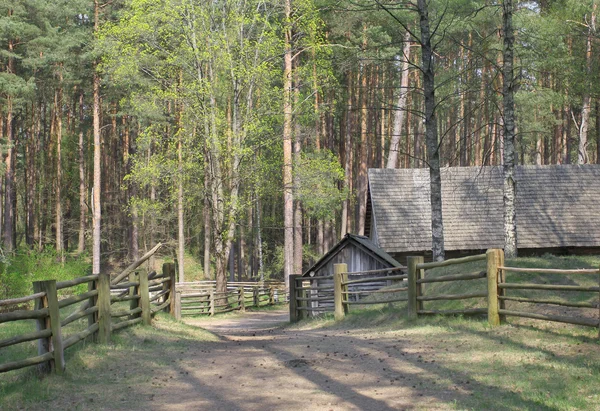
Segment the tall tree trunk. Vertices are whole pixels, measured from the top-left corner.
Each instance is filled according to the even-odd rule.
[[[94,147],[94,161],[93,178],[94,182],[93,191],[93,231],[92,235],[93,239],[93,261],[92,274],[99,274],[101,271],[100,261],[101,243],[101,161],[101,140],[100,117],[100,77],[98,70],[97,63],[94,64],[93,85],[93,125]],[[94,0],[94,30],[97,36],[99,28],[99,4],[98,0]]]
[[[504,193],[504,232],[505,236],[504,247],[506,258],[513,258],[517,256],[516,187],[517,183],[514,175],[515,149],[515,139],[516,135],[515,128],[514,97],[515,83],[514,84],[513,61],[514,35],[512,21],[513,5],[512,0],[503,0],[503,33],[504,37],[503,46],[503,114],[504,132],[503,140],[504,144],[503,151]]]
[[[409,73],[410,49],[410,33],[406,32],[403,39],[403,48],[401,72],[401,82],[397,106],[394,113],[394,120],[393,133],[391,139],[386,168],[396,168],[398,165],[399,144],[401,139],[401,133],[404,122],[405,113],[407,108],[408,85]]]
[[[63,78],[60,66],[58,69],[59,85],[55,92],[54,108],[56,127],[56,169],[55,192],[56,199],[55,208],[56,251],[61,262],[64,262],[64,249],[63,230],[62,189],[62,108],[63,100],[62,82]]]
[[[295,193],[297,193],[300,187],[297,177],[293,174],[294,198],[294,233],[293,256],[293,274],[302,274],[303,249],[302,210],[302,205]],[[296,164],[300,164],[302,142],[301,141],[301,133],[299,123],[295,121],[293,156],[293,160]],[[294,79],[293,102],[295,107],[299,107],[299,100],[300,88],[299,79],[297,74],[297,70],[294,71]]]
[[[578,157],[578,164],[585,164],[589,162],[589,156],[587,151],[588,141],[589,120],[591,109],[591,96],[590,94],[591,84],[587,84],[589,86],[584,88],[584,93],[581,114],[581,122],[579,132]],[[586,81],[591,79],[592,69],[592,42],[595,34],[596,12],[597,5],[594,3],[590,21],[588,24],[588,32],[586,44]]]
[[[81,88],[79,98],[79,128],[78,151],[79,183],[79,208],[80,210],[78,242],[77,253],[80,254],[85,250],[85,234],[87,217],[86,196],[87,196],[85,180],[86,175],[85,170],[84,132],[83,121],[84,123],[84,92]]]
[[[292,166],[292,29],[291,25],[292,5],[292,0],[285,0],[285,17],[284,50],[283,96],[283,172],[284,228],[284,278],[287,290],[289,287],[289,277],[293,272],[294,242],[294,233],[293,226],[294,222],[293,209],[294,202],[293,195]]]
[[[359,150],[358,187],[358,235],[364,235],[365,231],[366,210],[367,196],[367,168],[368,154],[367,149],[368,141],[368,95],[367,80],[368,68],[365,62],[363,62],[361,76],[361,94],[362,98],[361,105],[361,141]],[[367,44],[367,39],[366,35],[367,29],[367,25],[363,24],[363,50],[366,50]]]
[[[430,181],[430,186],[432,240],[432,256],[434,261],[441,261],[445,259],[443,222],[442,211],[442,203],[439,144],[438,140],[437,125],[435,114],[435,86],[433,52],[431,42],[427,0],[418,0],[417,6],[420,18],[420,23],[423,79],[425,106],[425,129]]]

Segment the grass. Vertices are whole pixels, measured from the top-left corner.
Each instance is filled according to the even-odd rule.
[[[455,405],[457,409],[491,409],[588,410],[600,410],[600,347],[596,329],[551,323],[543,323],[531,321],[491,328],[483,321],[458,317],[421,317],[415,321],[410,321],[398,311],[405,308],[401,303],[393,306],[370,307],[353,311],[341,322],[334,322],[332,316],[325,316],[297,325],[298,328],[312,328],[367,331],[372,335],[381,334],[400,342],[404,340],[419,351],[425,363],[435,360],[436,367],[428,370],[426,385],[455,387],[459,391],[470,391],[473,395],[460,397]]]
[[[153,378],[162,368],[183,357],[192,345],[200,341],[217,342],[218,338],[209,332],[174,321],[167,315],[159,312],[154,321],[154,327],[133,326],[113,334],[111,345],[87,344],[78,344],[66,351],[67,370],[64,378],[53,375],[40,379],[33,368],[0,374],[0,394],[2,410],[30,409],[47,409],[46,401],[52,400],[52,409],[109,409],[101,405],[94,405],[107,400],[107,391],[112,401],[121,408],[129,403],[134,410],[136,398],[128,387],[140,384],[167,384]],[[135,372],[141,369],[148,372]],[[126,378],[127,374],[134,377]]]

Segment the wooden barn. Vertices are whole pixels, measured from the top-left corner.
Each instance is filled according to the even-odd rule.
[[[556,254],[600,252],[600,165],[553,165],[549,166],[516,166],[516,199],[517,245],[521,254],[551,252]],[[365,233],[373,243],[401,262],[409,255],[431,255],[431,223],[429,169],[369,169],[369,192]],[[442,200],[446,257],[451,258],[462,254],[479,253],[490,248],[503,248],[503,172],[500,166],[486,167],[459,167],[442,169]]]
[[[344,238],[303,274],[305,286],[318,287],[318,291],[314,290],[308,291],[308,296],[319,297],[319,301],[311,303],[312,308],[323,308],[323,312],[333,309],[333,282],[334,264],[346,263],[349,273],[357,273],[348,275],[350,280],[367,277],[381,277],[391,275],[397,275],[399,271],[405,268],[387,253],[376,245],[366,237],[347,233]],[[391,281],[370,282],[369,285],[349,285],[349,291],[353,294],[348,298],[355,299],[359,297],[358,292],[375,289],[391,285]],[[385,270],[389,269],[392,271],[384,272],[379,271],[373,274],[372,270]],[[319,311],[313,311],[313,314],[319,314]],[[316,277],[320,279],[311,280]]]
[[[311,267],[305,272],[304,277],[324,276],[333,274],[333,264],[346,263],[348,267],[348,272],[359,272],[389,268],[402,267],[399,263],[387,253],[376,245],[365,236],[360,236],[348,233],[348,234]]]

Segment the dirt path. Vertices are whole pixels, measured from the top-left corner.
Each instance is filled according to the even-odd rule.
[[[287,311],[265,312],[250,312],[241,317],[218,319],[187,321],[191,325],[202,327],[218,336],[221,341],[212,345],[181,362],[176,370],[176,378],[169,381],[169,392],[154,397],[150,409],[171,410],[287,410],[291,409],[312,410],[380,410],[403,409],[449,409],[448,400],[452,397],[469,394],[441,389],[425,375],[428,367],[435,367],[434,363],[421,360],[418,347],[408,347],[391,335],[353,330],[352,335],[346,331],[281,328],[281,324],[288,321]]]

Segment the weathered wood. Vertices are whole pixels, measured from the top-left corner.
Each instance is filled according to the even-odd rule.
[[[155,301],[168,294],[169,294],[170,290],[168,289],[167,289],[159,292],[153,296],[149,299],[150,303],[154,302]]]
[[[134,300],[139,300],[141,296],[137,295],[132,295],[134,296],[128,295],[124,295],[126,296],[110,296],[110,302],[120,302]],[[135,303],[136,308],[137,307],[137,303]]]
[[[99,274],[97,286],[99,294],[97,298],[99,330],[98,331],[98,342],[101,344],[108,344],[111,340],[111,310],[110,281],[110,274]]]
[[[89,327],[85,330],[77,334],[75,334],[64,340],[64,348],[65,350],[80,341],[92,335],[98,331],[99,326],[97,323]]]
[[[71,314],[63,320],[61,322],[61,327],[65,327],[67,325],[84,317],[88,317],[92,314],[96,313],[98,310],[98,306],[94,306],[89,308],[85,310],[77,311]]]
[[[444,261],[438,262],[425,263],[423,262],[418,264],[417,269],[429,269],[448,266],[453,265],[460,264],[477,261],[481,261],[486,260],[486,254],[482,254],[478,255],[470,256],[460,258],[450,259]]]
[[[98,294],[98,290],[93,290],[77,295],[61,300],[58,302],[59,306],[59,308],[63,308],[73,304],[77,303],[95,296]]]
[[[210,293],[209,299],[210,303],[209,308],[210,316],[214,316],[215,312],[215,294],[213,290],[211,290]]]
[[[269,301],[269,305],[274,305],[275,303],[275,290],[273,286],[269,285],[268,289]]]
[[[380,277],[368,278],[353,280],[346,281],[342,284],[344,285],[349,285],[354,284],[367,283],[381,281],[386,281],[403,280],[408,278],[408,275],[404,274],[404,275],[391,276],[385,277]],[[349,276],[352,273],[348,273]]]
[[[9,339],[0,340],[0,348],[2,348],[18,344],[24,342],[31,341],[43,338],[47,338],[51,336],[51,329],[44,329],[46,330],[37,331],[8,338]]]
[[[154,307],[151,307],[151,314],[154,314],[169,307],[170,305],[170,301],[168,300]]]
[[[175,292],[175,302],[174,306],[175,310],[174,311],[175,319],[179,321],[180,319],[181,321],[181,308],[182,310],[181,304],[181,300],[182,294],[181,296],[181,291],[177,290]]]
[[[543,314],[525,312],[509,310],[501,309],[499,313],[509,316],[514,316],[519,317],[536,319],[549,321],[566,323],[578,325],[597,327],[599,323],[599,320],[595,319],[579,317],[571,317]]]
[[[114,318],[118,318],[128,316],[133,316],[142,312],[142,307],[138,307],[133,309],[127,310],[115,311],[111,313],[111,317]]]
[[[487,314],[487,308],[472,308],[474,309],[451,310],[420,310],[417,314],[430,315],[464,315],[483,314]]]
[[[176,305],[175,297],[176,293],[176,272],[174,264],[168,265],[167,272],[169,279],[169,287],[170,291],[169,298],[171,302],[169,306],[169,313],[177,318],[176,311],[177,310]],[[165,272],[165,268],[163,264],[163,272]]]
[[[334,317],[336,321],[342,320],[345,316],[346,310],[343,303],[344,298],[343,293],[344,290],[342,285],[343,279],[343,275],[347,270],[347,264],[334,264],[334,299],[335,313]]]
[[[124,321],[111,325],[111,331],[115,331],[124,328],[140,323],[144,320],[140,317]]]
[[[97,280],[97,275],[88,275],[90,276],[81,277],[71,280],[57,282],[56,285],[57,290],[72,287],[80,284],[92,282]]]
[[[41,293],[38,293],[23,297],[10,299],[0,300],[0,307],[5,306],[20,304],[32,301],[36,299],[36,298],[40,298],[44,296],[44,292],[39,292]]]
[[[352,275],[371,274],[389,272],[401,271],[407,269],[407,267],[401,266],[399,267],[387,268],[383,269],[369,270],[354,272],[348,272],[348,275]],[[311,279],[316,278],[324,278],[322,277],[311,277]]]
[[[498,252],[503,250],[491,249],[486,252],[487,260],[487,268],[488,310],[488,324],[491,326],[495,326],[500,325],[500,318],[498,310],[499,309],[498,298],[498,267],[500,262]]]
[[[582,286],[560,285],[547,284],[525,283],[502,283],[497,286],[501,289],[529,289],[565,291],[575,291],[592,292],[596,292],[600,291],[600,287],[592,286]]]
[[[129,289],[133,287],[139,286],[139,281],[127,281],[129,282],[125,282],[117,284],[111,284],[110,289],[114,290],[123,289]],[[132,274],[131,272],[130,275]]]
[[[403,297],[401,298],[392,299],[377,301],[345,301],[344,303],[348,305],[364,305],[379,304],[383,304],[397,302],[404,302],[408,301],[408,297]]]
[[[141,316],[143,321],[143,325],[151,325],[151,317],[148,281],[148,271],[144,269],[139,270],[139,293],[140,295],[139,306],[142,310]]]
[[[600,270],[596,269],[556,269],[534,268],[530,268],[510,267],[500,266],[499,269],[509,272],[522,273],[552,274],[599,274]]]
[[[423,262],[424,258],[421,256],[410,256],[407,258],[408,274],[408,295],[407,314],[410,319],[416,319],[418,314],[417,305],[417,265]]]
[[[563,306],[578,308],[598,308],[598,304],[594,303],[574,302],[568,302],[549,299],[536,299],[516,297],[506,296],[499,296],[499,300],[520,302],[524,303],[541,304],[545,304]]]
[[[69,320],[70,317],[76,315],[77,312],[82,312],[92,308],[96,309],[87,315],[88,329],[92,327],[94,324],[98,324],[98,308],[97,303],[98,293],[88,299],[88,301],[84,303],[73,313],[66,318],[65,321]],[[96,280],[88,283],[88,291],[97,290],[97,284],[98,280],[96,276]],[[97,332],[93,332],[88,338],[90,342],[97,342]]]
[[[419,312],[419,310],[423,310],[423,302],[418,300],[418,297],[422,296],[424,292],[424,285],[420,281],[424,279],[425,273],[425,269],[421,268],[419,268],[419,264],[417,264],[416,275],[416,294],[417,300],[416,302],[417,312]]]
[[[451,300],[459,300],[477,298],[484,298],[488,296],[487,292],[472,292],[474,293],[456,294],[445,294],[447,295],[442,294],[433,296],[421,296],[417,297],[417,301],[428,301]]]
[[[4,313],[0,314],[0,323],[22,320],[33,319],[37,319],[44,318],[48,316],[49,312],[47,308],[40,308],[42,309],[30,310],[21,310]],[[45,296],[41,298],[45,298]]]
[[[245,311],[245,301],[244,294],[245,292],[243,287],[239,287],[238,290],[238,302],[241,313]]]
[[[298,321],[297,298],[297,279],[300,278],[300,275],[289,275],[289,304],[290,318],[290,322],[293,323]]]
[[[130,273],[134,271],[142,264],[151,257],[163,246],[159,243],[138,260],[129,266],[112,280],[112,284],[118,284],[122,280],[127,277]]]
[[[53,361],[50,362],[50,369],[60,376],[64,373],[65,366],[64,353],[60,321],[60,314],[55,280],[48,280],[46,281],[38,281],[33,283],[34,291],[39,292],[43,291],[47,294],[42,299],[48,310],[48,315],[45,319],[45,324],[44,329],[51,329],[51,335],[48,346],[48,351],[53,352]]]
[[[33,357],[23,360],[1,364],[0,365],[0,373],[27,367],[40,364],[45,364],[53,359],[53,352],[47,352],[47,353]]]
[[[475,274],[460,274],[450,275],[435,277],[431,277],[421,278],[416,281],[420,284],[442,282],[459,281],[464,280],[470,280],[484,278],[486,277],[486,273],[487,272],[483,271]]]
[[[408,287],[399,287],[401,288],[385,289],[372,290],[350,291],[346,292],[347,295],[357,295],[355,294],[361,295],[366,294],[366,295],[382,293],[386,293],[403,292],[408,290]]]
[[[134,285],[130,286],[128,290],[128,295],[131,296],[136,296],[137,292],[136,284],[137,285],[139,285],[139,273],[135,272],[131,272],[129,275],[129,283]],[[139,299],[131,299],[130,302],[130,309],[132,310],[137,308],[139,304]]]

